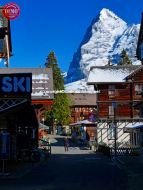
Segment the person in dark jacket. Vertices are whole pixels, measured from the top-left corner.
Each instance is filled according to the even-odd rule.
[[[67,137],[65,137],[64,140],[64,144],[65,152],[67,152],[69,148],[69,141]]]

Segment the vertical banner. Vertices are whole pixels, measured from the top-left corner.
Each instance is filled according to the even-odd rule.
[[[6,132],[2,132],[1,134],[0,132],[0,159],[9,159],[10,155],[10,134]]]

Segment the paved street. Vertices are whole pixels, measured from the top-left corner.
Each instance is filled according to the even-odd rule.
[[[46,190],[89,190],[94,190],[92,189],[101,190],[125,190],[127,186],[127,178],[124,172],[115,165],[110,159],[99,154],[95,154],[92,150],[88,150],[85,146],[78,146],[70,142],[70,147],[69,152],[64,152],[63,142],[63,138],[58,136],[55,138],[51,137],[52,145],[52,154],[50,158],[46,161],[41,164],[22,177],[15,179],[0,179],[0,189],[3,190]]]
[[[139,156],[118,156],[118,160],[121,161],[117,163],[118,167],[122,168],[127,173],[128,177],[128,190],[142,190],[143,188],[143,151],[142,154]]]

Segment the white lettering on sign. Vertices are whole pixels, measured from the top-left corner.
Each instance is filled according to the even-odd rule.
[[[16,93],[30,93],[31,91],[31,78],[29,77],[16,77],[16,76],[14,77],[6,76],[2,78],[1,85],[1,91],[7,93],[13,92]]]

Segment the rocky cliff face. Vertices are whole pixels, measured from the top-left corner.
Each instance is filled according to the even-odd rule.
[[[140,25],[132,25],[130,26],[120,18],[114,14],[114,13],[109,10],[104,8],[101,11],[97,17],[97,18],[93,20],[91,24],[87,30],[85,35],[82,41],[74,55],[67,74],[66,82],[68,83],[79,80],[86,77],[91,66],[99,66],[106,65],[110,59],[111,63],[113,64],[117,64],[120,60],[120,55],[122,50],[125,49],[133,63],[133,65],[136,60],[135,56],[136,54],[136,49]]]

